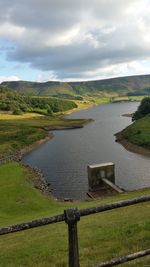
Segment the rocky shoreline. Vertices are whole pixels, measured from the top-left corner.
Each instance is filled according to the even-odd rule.
[[[115,134],[116,139],[115,141],[119,143],[126,149],[131,152],[140,154],[147,157],[150,157],[150,150],[146,148],[130,143],[128,140],[124,139],[122,135],[122,131]]]
[[[26,164],[22,163],[20,164],[23,166],[24,166],[28,173],[28,176],[31,182],[32,180],[34,187],[41,191],[41,192],[45,194],[44,195],[48,196],[52,196],[52,192],[50,191],[53,189],[50,189],[50,184],[46,182],[46,180],[43,174],[40,169],[33,167],[30,166]]]
[[[34,149],[43,144],[54,137],[54,135],[51,131],[55,130],[59,130],[72,129],[82,128],[88,123],[94,121],[91,119],[86,119],[84,123],[80,124],[72,124],[64,126],[57,126],[43,127],[44,131],[49,131],[48,137],[47,135],[45,138],[39,140],[15,153],[12,155],[7,156],[0,158],[0,164],[5,164],[12,161],[16,161],[18,162],[26,169],[28,173],[30,178],[34,185],[34,187],[38,189],[47,196],[54,197],[52,194],[52,188],[50,188],[50,184],[46,182],[46,179],[43,174],[41,170],[37,168],[32,167],[21,162],[22,158],[29,153]],[[63,201],[68,201],[68,200],[63,199],[65,200]],[[72,200],[69,199],[69,201],[72,201]]]
[[[16,161],[26,169],[28,174],[29,179],[33,182],[35,188],[36,188],[41,191],[44,195],[51,197],[52,197],[52,193],[50,188],[50,184],[46,182],[46,180],[41,170],[37,168],[32,167],[21,162],[23,156],[31,152],[32,150],[51,139],[54,137],[53,133],[49,133],[49,135],[45,138],[37,141],[27,147],[23,149],[22,149],[14,154],[0,159],[0,164],[5,164],[12,161]]]
[[[43,128],[44,130],[49,131],[49,135],[45,138],[38,141],[37,141],[31,145],[19,151],[19,152],[16,156],[15,154],[16,161],[21,161],[21,160],[23,157],[24,156],[32,151],[32,150],[51,139],[54,137],[54,134],[51,132],[50,131],[55,130],[60,130],[71,129],[82,128],[88,123],[94,121],[91,119],[87,120],[86,120],[84,124],[80,124],[64,126],[54,126],[47,128]],[[37,168],[32,167],[21,162],[21,163],[27,170],[32,181],[33,181],[34,187],[38,189],[47,196],[54,197],[52,193],[53,188],[50,188],[50,184],[46,182],[46,179],[43,174],[41,170]],[[63,201],[68,201],[72,202],[72,199],[64,199]],[[62,201],[62,199],[60,200]]]

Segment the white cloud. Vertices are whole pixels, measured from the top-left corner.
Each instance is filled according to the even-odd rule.
[[[8,22],[5,22],[1,24],[0,27],[0,36],[2,37],[6,37],[10,39],[11,39],[15,40],[13,39],[19,40],[17,39],[23,37],[23,36],[25,29],[22,27],[15,25],[12,24]]]
[[[132,74],[132,75],[145,74],[149,74],[150,72],[150,66],[147,66],[145,61],[140,61],[142,62],[137,61],[133,61],[131,62],[123,63],[108,65],[107,64],[100,68],[95,69],[84,72],[84,79],[81,77],[76,79],[76,78],[71,79],[73,78],[64,79],[64,80],[69,81],[76,81],[81,80],[79,81],[86,80],[93,80],[104,79],[110,77],[119,77],[128,76]]]
[[[48,71],[50,72],[43,72],[39,73],[38,77],[37,78],[37,82],[43,82],[52,81],[56,81],[58,78],[56,74],[52,71]]]
[[[16,76],[0,76],[0,83],[7,81],[16,81],[20,80],[20,78]]]
[[[61,46],[67,45],[67,46],[72,43],[79,34],[80,28],[78,24],[77,26],[63,33],[63,35],[58,35],[53,34],[53,37],[49,36],[45,37],[43,41],[43,45],[44,44],[47,46],[52,47],[59,46],[63,45]]]

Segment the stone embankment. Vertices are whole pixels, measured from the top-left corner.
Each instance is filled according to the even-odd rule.
[[[41,191],[48,196],[51,196],[52,189],[50,189],[50,184],[46,182],[46,179],[41,171],[41,170],[36,167],[30,167],[29,165],[20,163],[27,169],[30,180],[33,182],[35,188],[36,188]]]
[[[0,158],[0,164],[5,164],[10,162],[15,161],[19,162],[21,159],[21,158],[19,153],[16,153],[16,154],[3,157]]]

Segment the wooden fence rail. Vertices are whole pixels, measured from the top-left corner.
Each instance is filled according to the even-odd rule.
[[[140,251],[132,254],[116,258],[117,259],[113,259],[109,261],[99,264],[101,265],[95,266],[96,267],[110,267],[114,266],[130,261],[135,260],[135,259],[149,255],[150,255],[150,249],[148,249],[146,250]]]
[[[69,256],[69,260],[68,263],[69,267],[79,267],[79,258],[78,239],[77,224],[81,217],[93,214],[115,209],[129,206],[150,201],[150,195],[145,195],[147,196],[142,196],[137,198],[120,201],[119,202],[115,202],[111,204],[101,205],[101,206],[84,209],[79,210],[76,208],[69,209],[65,210],[63,214],[57,215],[56,216],[39,219],[24,223],[9,226],[0,228],[0,235],[3,235],[11,233],[29,229],[50,224],[65,221],[68,225]],[[110,261],[108,261],[97,266],[98,267],[109,267],[113,266],[145,256],[150,254],[150,249],[148,248],[147,250],[141,251],[128,255],[117,258]]]

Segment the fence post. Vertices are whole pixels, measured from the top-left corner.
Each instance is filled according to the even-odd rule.
[[[80,220],[80,216],[78,211],[75,207],[74,209],[68,209],[64,211],[65,217],[65,221],[68,225],[68,233],[69,251],[69,259],[68,261],[69,267],[79,267],[79,257],[78,240],[77,223]]]

